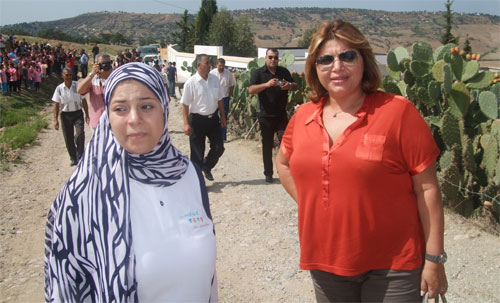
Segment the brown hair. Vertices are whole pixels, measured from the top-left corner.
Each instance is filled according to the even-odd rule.
[[[313,36],[308,51],[308,57],[306,62],[305,71],[307,84],[311,87],[313,91],[309,96],[313,102],[318,102],[320,98],[327,94],[326,90],[319,81],[316,69],[316,61],[320,50],[324,43],[330,40],[337,39],[358,50],[363,59],[364,70],[361,85],[363,92],[368,93],[374,92],[380,87],[381,81],[380,73],[371,47],[368,41],[360,31],[353,24],[339,20],[327,22],[321,25]]]

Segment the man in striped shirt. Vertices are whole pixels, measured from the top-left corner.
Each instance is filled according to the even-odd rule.
[[[57,86],[53,95],[52,100],[54,103],[54,127],[57,131],[59,128],[59,112],[60,110],[61,122],[61,126],[66,145],[67,150],[70,156],[71,166],[76,165],[83,153],[85,141],[84,126],[84,118],[83,111],[85,114],[85,120],[88,125],[89,121],[88,110],[86,99],[77,92],[77,88],[78,82],[72,80],[73,72],[71,68],[64,68],[62,74],[64,82]]]

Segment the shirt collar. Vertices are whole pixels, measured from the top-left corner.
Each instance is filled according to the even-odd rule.
[[[204,81],[208,81],[208,77],[207,75],[207,80],[203,79],[199,73],[197,71],[195,75],[194,75],[196,80],[198,81],[198,82],[203,80]]]

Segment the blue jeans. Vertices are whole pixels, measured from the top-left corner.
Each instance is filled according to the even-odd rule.
[[[168,80],[168,84],[170,92],[170,96],[172,97],[176,97],[175,92],[175,80]]]
[[[224,106],[224,110],[226,121],[228,120],[229,108],[230,101],[230,97],[225,97],[221,100],[223,100]],[[227,139],[227,126],[222,128],[221,129],[222,134],[222,138],[225,142]]]

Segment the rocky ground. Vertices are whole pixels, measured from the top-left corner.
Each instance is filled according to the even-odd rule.
[[[217,234],[219,295],[221,302],[314,302],[314,296],[309,274],[298,267],[299,250],[296,207],[279,183],[267,184],[263,179],[259,142],[230,138],[225,153],[213,171],[215,182],[207,182]],[[50,124],[49,128],[42,131],[36,143],[22,152],[22,162],[10,166],[10,171],[0,171],[0,302],[43,302],[43,249],[44,229],[47,212],[54,198],[72,171],[61,132],[53,129],[51,115],[47,114]],[[484,231],[475,224],[447,211],[445,245],[449,258],[447,269],[449,283],[448,302],[500,302],[500,238]],[[184,154],[189,152],[188,140],[182,131],[181,107],[173,101],[169,125],[173,142]],[[86,133],[89,138],[92,130],[86,129]]]

